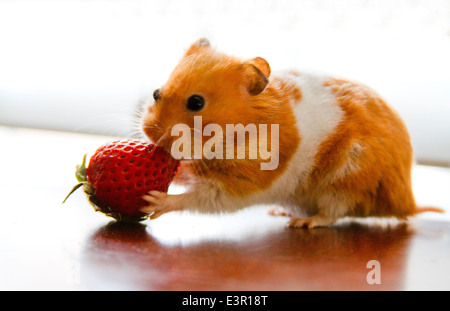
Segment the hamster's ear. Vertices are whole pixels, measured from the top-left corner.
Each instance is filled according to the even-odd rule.
[[[257,95],[261,93],[266,87],[269,81],[268,79],[271,73],[270,67],[268,63],[265,59],[260,57],[257,57],[245,63],[244,68],[245,66],[245,73],[247,82],[247,86],[248,92],[252,95]]]
[[[187,51],[186,50],[185,57],[193,54],[198,52],[203,49],[208,48],[210,47],[210,43],[208,39],[204,38],[200,38],[200,39],[193,43]]]

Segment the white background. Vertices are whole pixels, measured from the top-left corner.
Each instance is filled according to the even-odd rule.
[[[375,88],[401,114],[410,130],[417,160],[450,164],[450,1],[440,0],[310,0],[294,1],[272,0],[229,0],[213,1],[201,0],[179,1],[175,0],[155,1],[106,0],[12,1],[0,0],[0,124],[126,136],[136,134],[138,130],[136,109],[151,96],[153,90],[163,84],[176,63],[190,43],[205,35],[220,50],[246,58],[261,56],[268,60],[273,70],[289,68],[313,68],[361,81]]]

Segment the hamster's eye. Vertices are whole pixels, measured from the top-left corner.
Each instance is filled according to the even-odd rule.
[[[156,89],[153,93],[153,97],[155,101],[158,101],[160,98],[160,89]]]
[[[199,95],[193,95],[188,99],[187,104],[187,109],[191,110],[192,111],[197,111],[201,110],[204,106],[205,105],[205,101],[203,97]]]

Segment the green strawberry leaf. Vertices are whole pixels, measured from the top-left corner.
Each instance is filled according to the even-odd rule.
[[[62,203],[63,205],[70,196],[71,195],[79,188],[85,184],[84,182],[81,182],[79,183],[73,187],[69,194],[66,197],[63,201]]]
[[[81,182],[85,182],[87,181],[86,170],[86,158],[87,154],[86,153],[83,157],[83,159],[81,165],[77,165],[76,168],[76,173],[75,175],[77,180],[81,183]]]

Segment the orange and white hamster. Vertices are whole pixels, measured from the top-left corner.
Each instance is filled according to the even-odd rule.
[[[186,193],[175,195],[152,191],[143,198],[150,204],[141,210],[152,214],[152,220],[169,211],[194,211],[208,213],[232,212],[252,205],[267,204],[283,206],[291,217],[289,225],[293,227],[309,227],[328,226],[342,217],[393,216],[399,218],[405,218],[425,210],[417,208],[411,186],[412,149],[408,132],[400,117],[372,90],[364,85],[318,73],[299,71],[278,72],[272,75],[268,62],[261,57],[245,60],[224,54],[211,47],[208,39],[200,39],[189,48],[170,76],[166,84],[154,92],[154,101],[146,109],[143,119],[143,131],[150,139],[170,151],[177,137],[171,136],[171,129],[177,124],[185,124],[194,130],[194,116],[202,116],[202,130],[209,124],[219,124],[224,130],[228,124],[278,124],[277,168],[263,171],[260,164],[267,161],[259,155],[255,158],[230,157],[216,158],[202,156],[183,161],[175,181],[189,186]],[[205,135],[201,139],[203,144],[212,137]],[[244,146],[251,147],[248,140]]]

